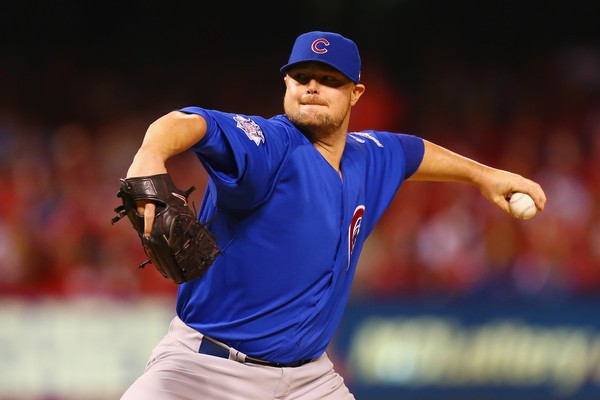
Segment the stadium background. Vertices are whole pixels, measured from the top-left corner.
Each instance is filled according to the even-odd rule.
[[[352,129],[369,128],[414,133],[490,164],[526,175],[542,183],[549,198],[547,210],[530,221],[511,220],[484,201],[473,188],[459,185],[411,183],[404,186],[365,247],[346,318],[330,352],[360,399],[431,398],[593,398],[600,393],[600,182],[600,8],[595,1],[418,1],[414,0],[330,1],[313,0],[302,2],[174,2],[3,2],[0,6],[0,377],[0,399],[114,399],[139,374],[152,346],[162,335],[171,316],[175,287],[151,269],[137,270],[136,265],[145,259],[133,231],[125,224],[111,225],[118,178],[123,176],[149,122],[172,109],[192,104],[249,114],[273,115],[280,112],[284,86],[278,68],[285,63],[296,34],[315,29],[338,31],[356,40],[363,53],[363,80],[368,91],[353,113]],[[178,185],[203,188],[206,178],[187,153],[169,161]],[[198,205],[203,190],[192,195]]]

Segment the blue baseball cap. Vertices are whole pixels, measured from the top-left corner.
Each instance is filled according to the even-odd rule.
[[[288,63],[279,70],[284,73],[292,67],[303,62],[320,62],[328,65],[336,69],[356,83],[360,80],[361,61],[357,45],[351,40],[337,33],[317,31],[313,31],[298,36],[294,44]]]

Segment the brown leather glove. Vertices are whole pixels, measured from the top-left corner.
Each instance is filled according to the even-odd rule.
[[[139,266],[143,267],[149,263],[153,264],[162,275],[178,284],[198,278],[204,275],[216,258],[221,252],[218,247],[214,235],[197,218],[194,212],[188,204],[188,196],[195,190],[193,186],[185,192],[176,188],[169,174],[164,174],[130,178],[120,180],[120,188],[117,195],[124,203],[113,210],[118,214],[112,220],[113,225],[126,215],[129,219],[141,240],[144,250],[149,259]],[[146,237],[144,233],[144,217],[138,213],[136,204],[140,201],[148,201],[156,204],[156,212],[150,236]]]

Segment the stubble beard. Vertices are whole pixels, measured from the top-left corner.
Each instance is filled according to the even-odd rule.
[[[308,139],[314,142],[317,139],[325,137],[339,129],[344,119],[341,115],[336,117],[327,114],[319,113],[318,114],[305,112],[301,110],[293,114],[285,110],[285,114],[290,121],[303,132]]]

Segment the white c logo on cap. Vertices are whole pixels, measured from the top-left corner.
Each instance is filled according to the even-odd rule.
[[[312,43],[311,47],[312,51],[318,54],[323,54],[327,52],[326,46],[329,46],[329,41],[323,38],[319,38],[321,39],[317,39]],[[322,45],[324,46],[319,46]]]

